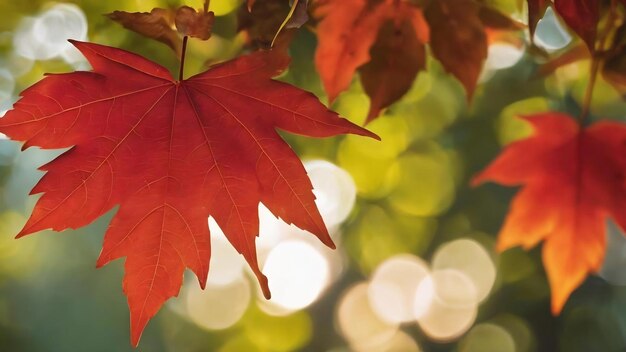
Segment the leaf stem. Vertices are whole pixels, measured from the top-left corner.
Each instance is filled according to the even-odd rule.
[[[579,118],[580,123],[583,124],[586,118],[589,114],[591,104],[593,96],[594,89],[597,78],[600,65],[600,61],[594,54],[594,57],[591,64],[589,81],[586,88],[584,99],[582,105],[582,109]]]
[[[593,96],[593,92],[601,64],[601,54],[605,49],[605,47],[615,24],[617,9],[617,0],[611,0],[610,8],[608,12],[608,18],[602,33],[598,36],[599,38],[598,46],[595,48],[590,48],[592,52],[592,60],[590,70],[590,78],[586,89],[581,112],[579,117],[579,121],[582,125],[589,114]]]
[[[184,68],[186,53],[187,44],[188,40],[188,36],[184,36],[183,39],[182,49],[181,58],[180,68],[179,73],[179,81],[182,81],[184,77]]]
[[[295,0],[291,6],[290,10],[278,29],[270,45],[271,48],[273,48],[276,41],[279,35],[284,28],[289,22],[291,18],[292,18],[297,6],[299,5],[299,0]]]

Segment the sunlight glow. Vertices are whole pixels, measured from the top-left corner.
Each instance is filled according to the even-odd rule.
[[[356,198],[356,186],[353,179],[346,171],[332,163],[324,160],[312,160],[304,163],[305,168],[314,188],[313,191],[316,197],[316,204],[327,227],[331,228],[341,223],[348,217],[354,206]]]
[[[11,72],[4,68],[0,68],[0,102],[4,102],[10,100],[13,94],[15,87],[15,80]]]
[[[418,320],[424,316],[429,310],[433,300],[435,296],[435,291],[434,282],[431,276],[429,275],[421,281],[416,290],[413,302],[413,319]]]
[[[518,63],[523,56],[525,51],[523,46],[519,47],[510,43],[502,42],[495,42],[488,47],[488,56],[485,63],[485,68],[495,70],[505,69],[513,66]]]
[[[322,292],[329,285],[329,264],[326,258],[314,247],[303,241],[287,241],[276,246],[268,255],[263,267],[263,272],[268,278],[272,297],[268,303],[292,311],[305,308],[317,300]]]
[[[469,239],[460,239],[445,244],[439,247],[434,256],[432,262],[432,267],[433,271],[448,269],[458,270],[471,280],[476,290],[476,302],[471,302],[474,304],[483,301],[488,295],[495,282],[496,274],[496,270],[492,260],[486,250],[476,241]]]
[[[557,51],[565,47],[571,43],[573,38],[559,21],[552,8],[553,7],[548,7],[543,18],[538,22],[534,37],[535,44],[549,52]]]
[[[193,285],[186,285],[185,301],[186,313],[194,323],[203,328],[211,330],[218,330],[225,329],[230,327],[240,320],[249,305],[251,297],[250,284],[246,277],[242,277],[237,280],[232,282],[227,285],[216,285],[208,284],[205,290],[201,290],[197,284]]]
[[[351,346],[354,351],[359,352],[420,352],[422,351],[418,344],[411,336],[406,333],[402,331],[397,331],[389,340],[379,345],[362,346],[356,345]]]
[[[342,336],[352,345],[358,346],[357,350],[370,348],[382,345],[393,338],[398,329],[398,324],[391,324],[381,319],[374,311],[369,303],[368,292],[368,284],[364,282],[352,287],[347,290],[339,301],[337,313],[337,325]]]
[[[208,282],[215,285],[226,285],[243,277],[243,269],[247,265],[242,255],[239,254],[230,243],[214,219],[211,217],[208,222],[211,238],[211,248],[210,271],[208,277]]]
[[[382,263],[376,270],[372,276],[368,289],[368,297],[373,310],[384,320],[390,323],[399,323],[408,322],[414,319],[413,308],[415,298],[418,287],[423,280],[428,277],[429,271],[426,263],[418,257],[411,255],[399,255],[391,258]]]
[[[476,290],[469,278],[459,271],[453,270],[439,270],[432,273],[431,278],[433,287],[434,297],[426,313],[421,316],[417,319],[418,323],[422,330],[431,340],[441,342],[447,342],[455,340],[467,331],[473,324],[476,318],[477,313],[476,296]],[[418,290],[419,295],[423,292],[429,292],[431,283],[426,279]]]
[[[87,22],[86,17],[82,10],[77,6],[72,4],[58,4],[51,7],[37,17],[25,18],[16,32],[14,38],[14,46],[17,54],[26,58],[37,60],[45,60],[60,57],[64,58],[68,62],[72,64],[83,61],[82,56],[67,40],[72,39],[84,41],[87,39]]]

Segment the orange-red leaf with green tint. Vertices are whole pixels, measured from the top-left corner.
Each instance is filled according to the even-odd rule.
[[[380,28],[385,20],[389,18],[388,7],[386,1],[377,2],[365,0],[323,0],[317,3],[314,16],[321,19],[317,27],[318,45],[315,56],[315,63],[330,101],[334,101],[340,93],[348,88],[358,67],[370,61],[370,49],[374,44]]]
[[[622,229],[626,229],[626,125],[613,122],[599,122],[582,129],[573,118],[564,114],[553,112],[526,118],[533,126],[535,133],[530,138],[515,142],[506,147],[499,157],[473,180],[474,184],[491,181],[508,186],[522,186],[514,199],[498,239],[498,249],[502,251],[515,246],[521,246],[528,249],[543,241],[543,259],[552,292],[552,310],[555,315],[561,311],[569,296],[584,280],[588,274],[598,271],[602,264],[606,247],[605,232],[607,218],[612,218]]]
[[[386,107],[401,97],[409,88],[418,71],[424,67],[423,50],[429,36],[429,30],[420,9],[408,3],[391,0],[372,1],[366,0],[322,0],[316,3],[314,16],[320,20],[317,30],[318,38],[318,46],[315,57],[315,63],[330,101],[334,101],[340,93],[348,88],[357,70],[363,66],[366,75],[362,79],[368,94],[372,100],[372,106],[369,114],[368,121],[376,117],[381,109]],[[372,85],[378,78],[388,74],[397,75],[398,68],[389,66],[398,63],[409,69],[401,80],[389,79],[382,88]],[[391,27],[384,28],[387,23],[392,23],[393,31],[389,32]]]
[[[287,67],[289,59],[272,52],[259,52],[221,64],[183,81],[175,81],[165,68],[144,58],[119,49],[89,43],[73,42],[93,66],[93,71],[48,76],[22,93],[22,97],[0,122],[0,131],[14,140],[25,142],[24,147],[37,146],[47,149],[71,148],[43,168],[47,172],[31,193],[43,193],[19,236],[50,228],[58,231],[85,226],[115,206],[119,208],[108,229],[97,265],[102,266],[117,258],[126,257],[124,287],[130,310],[132,343],[136,345],[146,324],[168,298],[178,294],[185,267],[193,270],[203,288],[207,278],[210,255],[210,242],[207,218],[212,215],[231,243],[245,258],[258,278],[266,296],[270,296],[266,277],[259,270],[254,241],[259,231],[258,206],[261,201],[278,217],[312,233],[329,246],[333,244],[316,206],[311,184],[299,159],[279,135],[276,129],[314,137],[326,137],[344,133],[376,136],[331,112],[310,93],[271,79]]]

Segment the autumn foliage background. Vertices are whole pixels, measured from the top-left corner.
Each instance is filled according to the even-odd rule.
[[[616,351],[626,349],[626,242],[618,226],[604,217],[606,211],[622,224],[619,205],[601,203],[622,191],[623,185],[611,182],[621,171],[620,136],[626,106],[621,97],[621,44],[599,49],[604,72],[596,77],[593,98],[586,104],[592,62],[588,49],[595,40],[612,41],[591,30],[599,19],[562,10],[560,17],[550,7],[537,27],[533,45],[527,27],[529,6],[522,0],[480,0],[480,21],[461,9],[468,1],[449,1],[458,6],[459,32],[437,21],[442,14],[433,9],[417,22],[414,6],[402,1],[402,16],[392,7],[349,14],[362,21],[353,37],[344,38],[315,17],[303,28],[286,30],[277,40],[279,47],[289,42],[290,66],[278,79],[313,93],[343,116],[381,136],[382,142],[353,135],[314,139],[280,133],[302,159],[316,189],[319,207],[338,249],[328,250],[311,235],[277,222],[261,210],[260,262],[275,294],[273,303],[266,303],[253,276],[212,224],[213,254],[207,290],[203,292],[188,272],[180,296],[169,301],[148,325],[139,348],[146,351],[388,351]],[[54,233],[49,231],[15,240],[38,198],[27,194],[43,174],[35,169],[61,153],[31,148],[21,152],[18,143],[0,139],[0,351],[130,351],[127,303],[121,289],[123,263],[120,259],[96,271],[94,264],[102,248],[102,238],[115,210],[82,229]],[[20,92],[42,78],[43,74],[89,69],[85,59],[67,47],[67,37],[130,50],[167,67],[175,75],[180,64],[176,54],[162,44],[128,31],[101,14],[116,11],[149,11],[154,7],[188,5],[200,9],[202,2],[112,0],[54,2],[38,1],[0,2],[0,112],[10,109]],[[213,0],[210,7],[216,16],[210,41],[189,40],[186,77],[270,42],[289,9],[288,2],[256,0],[261,22],[252,18],[241,0]],[[526,192],[546,197],[522,214],[535,220],[561,211],[575,217],[603,236],[574,236],[570,244],[556,246],[556,254],[569,253],[573,264],[542,258],[541,221],[507,221],[520,188],[477,184],[491,179],[510,187],[531,184]],[[584,198],[605,208],[580,206],[573,210],[545,194],[571,196],[567,175],[576,165],[550,149],[556,141],[578,135],[577,116],[586,124],[603,120],[582,137],[590,147],[583,164],[596,172]],[[343,41],[356,47],[362,41],[392,33],[377,16],[397,19],[404,39],[372,46],[372,61],[365,65],[353,61],[319,68],[320,53]],[[471,32],[476,45],[455,42],[454,34]],[[396,58],[400,65],[380,76],[380,64]],[[324,5],[316,10],[339,21],[348,20]],[[551,289],[545,267],[549,261],[558,273]],[[532,14],[544,9],[546,1],[530,1]],[[427,274],[440,290],[424,285],[414,288]],[[587,254],[606,239],[606,254]],[[498,157],[503,166],[483,169]],[[611,21],[623,21],[623,6]],[[570,223],[557,229],[569,236]],[[577,144],[568,144],[560,150],[574,150]],[[502,21],[493,11],[514,21]],[[406,95],[398,86],[411,86]],[[313,8],[325,1],[310,1]]]

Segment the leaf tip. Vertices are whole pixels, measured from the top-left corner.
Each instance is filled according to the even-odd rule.
[[[102,253],[98,259],[97,259],[95,268],[98,269],[102,267],[107,264],[108,260],[107,260],[103,258]]]
[[[267,277],[259,272],[257,275],[263,294],[264,298],[268,300],[272,299],[271,298],[271,292],[269,288],[269,285]]]
[[[329,106],[333,105],[336,100],[338,96],[338,94],[330,92],[328,91],[330,90],[326,89],[328,97],[328,106]]]
[[[511,245],[503,240],[504,236],[500,235],[498,236],[498,240],[495,248],[497,253],[502,253],[512,247]]]
[[[378,141],[382,141],[382,138],[378,135],[375,133],[370,131],[370,130],[360,127],[358,128],[360,129],[354,132],[355,134],[374,139]]]
[[[138,334],[133,331],[131,334],[131,346],[136,349],[138,346],[141,336],[142,332],[139,332]]]
[[[197,276],[199,284],[201,289],[204,290],[206,289],[206,285],[208,280],[208,269],[207,271],[203,271],[202,274],[198,275]]]
[[[28,225],[27,223],[21,231],[15,236],[15,239],[19,239],[33,233],[34,232],[30,230]]]
[[[372,107],[369,112],[367,116],[365,121],[365,125],[369,124],[371,122],[377,118],[380,114],[381,111],[380,108],[376,107]]]
[[[475,188],[479,186],[485,182],[485,177],[483,172],[482,172],[472,177],[469,183],[472,188]]]
[[[83,42],[78,40],[72,39],[67,39],[68,42],[72,44],[72,45],[76,47],[77,47],[84,43]]]
[[[564,306],[567,299],[568,298],[562,299],[558,299],[554,297],[554,294],[553,297],[551,301],[551,312],[553,316],[559,316],[562,311]]]

